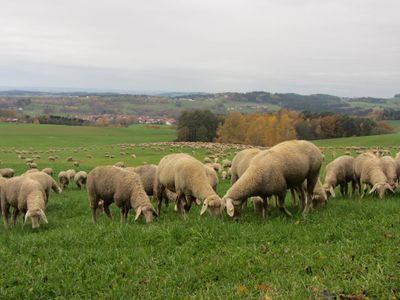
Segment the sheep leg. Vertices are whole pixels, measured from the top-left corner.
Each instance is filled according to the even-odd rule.
[[[345,196],[345,192],[343,184],[341,182],[340,187],[340,192],[343,198]]]
[[[263,199],[262,208],[262,217],[265,218],[266,218],[269,211],[269,205],[268,201],[269,201],[268,197],[264,197]]]
[[[357,187],[357,185],[356,181],[352,180],[351,182],[352,188],[352,197],[355,195],[355,191]]]
[[[186,218],[186,211],[184,205],[185,207],[185,196],[179,193],[177,193],[176,203],[177,203],[178,212],[185,218]]]
[[[165,191],[165,187],[161,185],[158,185],[156,191],[155,196],[157,200],[157,212],[159,216],[161,212],[161,210],[162,202]],[[168,201],[167,197],[165,197],[166,201],[166,206],[168,206]]]
[[[8,228],[9,220],[9,214],[10,204],[6,202],[5,204],[3,201],[1,202],[3,202],[1,208],[2,210],[3,222],[6,229]]]
[[[346,182],[344,185],[345,197],[348,197],[348,185]]]
[[[306,205],[306,197],[305,192],[303,188],[304,187],[300,187],[299,189],[300,195],[300,199],[298,200],[301,200],[301,210],[305,210],[304,209]]]
[[[16,226],[17,218],[19,213],[19,209],[18,208],[14,208],[13,215],[13,226]]]
[[[361,199],[364,197],[368,190],[368,185],[366,184],[364,184],[363,191],[361,195]]]
[[[277,203],[280,210],[285,213],[288,217],[292,217],[292,215],[287,209],[285,206],[284,201],[285,203],[285,194],[281,194],[283,195],[278,195],[277,199]]]
[[[292,198],[292,202],[294,206],[298,206],[298,202],[296,196],[295,191],[294,189],[290,189],[291,196]]]
[[[310,211],[312,204],[312,197],[315,186],[318,180],[318,174],[315,175],[317,176],[311,176],[307,178],[307,192],[306,203],[305,207],[303,211],[303,216],[304,216]]]
[[[109,219],[112,220],[113,218],[109,208],[109,204],[105,204],[104,207],[104,211]]]
[[[129,209],[128,211],[127,207],[123,206],[120,210],[121,219],[121,223],[125,223],[127,220],[128,213]]]

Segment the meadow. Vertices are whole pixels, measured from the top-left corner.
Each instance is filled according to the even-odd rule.
[[[112,205],[113,221],[101,215],[96,226],[91,222],[90,211],[86,193],[72,184],[60,195],[52,194],[46,212],[49,223],[43,224],[36,232],[19,220],[16,227],[6,230],[0,225],[0,299],[43,298],[72,299],[317,299],[363,299],[400,299],[400,206],[399,193],[380,200],[372,195],[362,199],[358,197],[346,199],[339,196],[330,200],[326,207],[303,218],[287,197],[287,206],[294,218],[288,218],[275,207],[266,220],[255,215],[251,206],[247,207],[239,221],[235,222],[224,216],[214,218],[208,215],[200,216],[200,208],[193,206],[186,221],[174,212],[173,206],[163,207],[161,216],[151,224],[145,224],[143,220],[134,223],[132,214],[127,224],[120,224],[118,210]],[[74,127],[44,125],[0,124],[0,168],[13,167],[18,175],[27,169],[23,161],[17,158],[16,149],[36,152],[42,157],[37,161],[39,168],[52,167],[56,173],[74,167],[65,159],[70,156],[82,162],[78,170],[90,171],[93,167],[122,161],[129,166],[139,165],[144,162],[157,164],[161,157],[171,152],[168,147],[164,151],[138,146],[122,154],[118,144],[174,141],[175,131],[169,127],[149,128],[134,126],[127,128]],[[389,135],[314,141],[320,147],[366,146],[390,148],[392,156],[396,153],[400,144],[400,132]],[[229,181],[220,179],[218,193],[222,196],[230,186]],[[195,156],[202,160],[206,154],[206,150],[196,150]],[[47,160],[48,155],[59,155],[59,159],[54,163]],[[327,150],[325,164],[332,160],[331,152]],[[233,158],[234,150],[226,149],[227,158]],[[182,147],[179,151],[192,153],[192,149]],[[49,149],[58,149],[54,154],[45,153]],[[106,152],[116,157],[110,158],[103,157]],[[343,154],[345,149],[337,149],[337,155]]]

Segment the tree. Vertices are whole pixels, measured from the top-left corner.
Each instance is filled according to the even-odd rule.
[[[213,141],[216,137],[216,133],[219,122],[217,116],[213,114],[210,110],[187,110],[183,111],[178,120],[177,133],[177,137],[178,141],[202,141],[209,142]]]

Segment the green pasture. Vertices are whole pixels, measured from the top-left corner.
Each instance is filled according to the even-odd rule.
[[[43,224],[38,231],[33,231],[28,223],[24,228],[20,219],[17,226],[8,230],[0,226],[0,299],[218,299],[327,299],[327,294],[338,297],[362,295],[371,299],[398,299],[400,295],[400,205],[399,193],[381,200],[371,196],[361,200],[358,196],[348,199],[338,197],[330,200],[326,207],[303,218],[287,195],[286,205],[295,217],[287,218],[275,207],[266,220],[255,214],[250,204],[237,223],[224,216],[214,218],[208,215],[199,216],[200,207],[193,207],[186,220],[175,213],[172,205],[163,208],[161,216],[152,223],[134,222],[132,216],[127,224],[120,224],[118,210],[112,205],[114,220],[110,221],[104,215],[100,216],[97,225],[92,224],[86,192],[77,189],[73,182],[69,186],[61,195],[52,194],[46,212],[49,224]],[[151,128],[136,126],[127,128],[78,127],[39,125],[0,124],[0,168],[13,167],[19,175],[27,169],[23,160],[18,158],[16,151],[29,151],[26,156],[41,155],[37,161],[39,168],[52,167],[56,173],[74,167],[65,159],[72,157],[80,162],[79,170],[89,171],[97,165],[112,164],[122,161],[129,166],[158,162],[166,154],[179,151],[194,153],[188,148],[137,146],[144,142],[174,141],[175,130],[167,127]],[[400,145],[400,133],[390,135],[316,141],[317,146],[333,147],[339,156],[347,150],[342,147],[354,146],[389,147],[393,156]],[[221,179],[217,192],[222,196],[230,186],[229,181]],[[201,149],[194,152],[195,156],[202,160],[208,151]],[[235,149],[225,149],[225,157],[232,159]],[[118,144],[136,144],[136,146],[121,150]],[[332,158],[329,147],[325,155],[327,164]],[[49,155],[59,157],[56,162],[48,162]]]

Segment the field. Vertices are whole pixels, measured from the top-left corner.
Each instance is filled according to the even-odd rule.
[[[43,224],[38,231],[31,230],[29,223],[23,228],[20,220],[15,228],[7,230],[0,226],[0,299],[43,298],[72,299],[254,299],[335,299],[327,296],[350,296],[363,295],[371,299],[400,299],[400,207],[399,194],[380,200],[369,195],[361,201],[358,197],[346,199],[339,197],[330,200],[326,207],[303,218],[287,197],[287,206],[295,217],[287,218],[275,207],[266,220],[256,216],[249,205],[238,222],[233,222],[226,216],[215,218],[207,215],[200,217],[200,207],[193,207],[185,221],[173,211],[173,206],[163,207],[162,214],[154,223],[147,225],[142,220],[135,223],[132,215],[128,224],[120,224],[118,210],[112,205],[113,222],[101,215],[97,224],[92,224],[86,193],[77,189],[73,183],[60,195],[52,194],[46,213],[50,224]],[[138,165],[144,162],[157,163],[163,155],[170,153],[169,148],[161,151],[147,147],[136,147],[123,156],[117,144],[170,141],[175,138],[174,130],[166,127],[155,129],[134,126],[130,128],[106,128],[0,124],[0,167],[13,167],[18,175],[27,169],[23,161],[17,158],[16,150],[36,151],[41,157],[38,161],[39,168],[52,167],[57,172],[73,167],[65,159],[70,156],[81,161],[80,169],[88,171],[95,166],[123,161],[128,165]],[[392,156],[396,153],[400,144],[400,132],[390,135],[316,141],[318,146],[391,146]],[[217,192],[222,196],[229,187],[229,181],[221,179]],[[48,155],[57,155],[61,158],[53,163],[47,161]],[[195,156],[202,160],[206,150],[196,150]],[[235,151],[227,149],[226,156],[232,158]],[[59,150],[54,154],[45,153],[50,148]],[[329,150],[326,154],[326,163],[332,159]],[[106,151],[116,158],[104,158]],[[183,148],[178,151],[191,152],[190,148]],[[336,154],[341,155],[345,150],[340,149]],[[134,153],[137,159],[130,157]]]

